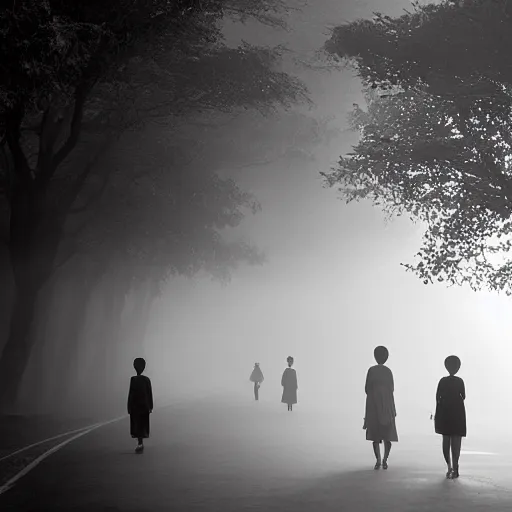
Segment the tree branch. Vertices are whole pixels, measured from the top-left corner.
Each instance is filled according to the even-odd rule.
[[[71,260],[76,253],[76,249],[71,249],[63,259],[57,264],[53,266],[51,271],[51,275],[55,274],[55,272],[61,268],[67,263]]]
[[[86,228],[88,225],[88,221],[86,220],[73,230],[68,231],[63,233],[63,240],[73,239],[80,235]]]
[[[89,161],[85,166],[82,172],[78,175],[74,184],[69,194],[66,203],[63,208],[64,213],[71,213],[71,209],[79,194],[85,182],[96,164],[101,157],[110,146],[112,142],[113,136],[103,138],[103,142],[95,155]],[[104,180],[108,182],[108,177]]]
[[[51,178],[55,169],[53,165],[52,158],[54,147],[64,118],[55,119],[50,107],[44,111],[40,126],[39,137],[39,144],[37,166],[38,176],[37,174],[38,185],[44,188]]]
[[[17,106],[15,109],[10,111],[6,117],[6,129],[5,138],[12,155],[14,163],[15,173],[19,173],[19,177],[24,184],[28,185],[32,183],[34,176],[33,170],[31,169],[20,143],[21,132],[20,131],[22,119],[24,114],[22,106]]]
[[[100,188],[96,193],[92,194],[88,201],[80,207],[69,210],[69,214],[77,214],[82,213],[86,211],[96,202],[101,198],[105,190],[108,183],[110,174],[113,167],[109,167],[109,171],[105,175],[102,184]]]
[[[53,173],[75,147],[80,135],[83,115],[83,109],[86,97],[87,91],[84,83],[77,87],[75,94],[75,102],[69,135],[66,141],[56,153],[53,159],[51,167],[53,171],[45,179],[50,179]]]

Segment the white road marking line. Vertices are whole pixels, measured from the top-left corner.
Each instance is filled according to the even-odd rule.
[[[87,430],[83,431],[55,446],[45,452],[29,464],[3,485],[0,488],[0,495],[6,492],[21,478],[33,469],[50,455],[54,453],[67,444],[76,439],[100,427],[124,418],[128,415],[124,415],[117,418],[105,422],[99,423],[91,427]]]
[[[57,439],[61,437],[88,429],[106,424],[112,421],[116,421],[121,418],[127,416],[125,415],[115,419],[101,423],[102,422],[95,423],[91,425],[70,431],[59,434],[49,438],[47,438],[32,444],[24,447],[13,452],[0,458],[0,462],[1,462],[13,456],[31,448],[39,445],[49,441]],[[162,409],[170,406],[179,405],[186,402],[182,401],[183,402],[172,403],[161,406],[155,409],[156,410]]]
[[[0,458],[0,462],[5,460],[9,458],[26,450],[44,443],[53,440],[57,439],[61,437],[95,427],[100,423],[96,423],[91,425],[70,431],[45,439],[24,447],[13,452],[5,456]]]
[[[126,414],[104,422],[94,424],[88,427],[67,432],[38,442],[23,448],[4,457],[0,461],[10,457],[16,454],[43,443],[79,431],[80,433],[69,439],[53,447],[45,452],[40,456],[29,464],[2,486],[0,488],[0,495],[4,494],[7,491],[15,484],[15,482],[24,476],[46,458],[72,441],[100,427],[127,417],[129,416]],[[154,409],[154,410],[158,410],[173,406],[182,404],[187,402],[186,400],[173,403],[169,403]]]

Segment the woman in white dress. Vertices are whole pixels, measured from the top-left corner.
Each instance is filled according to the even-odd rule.
[[[394,384],[393,375],[390,369],[383,364],[388,360],[389,353],[385,346],[375,347],[374,354],[375,359],[378,364],[369,368],[365,384],[366,400],[364,429],[366,429],[366,439],[372,441],[374,453],[377,461],[373,469],[379,469],[382,465],[383,469],[389,468],[387,463],[391,448],[391,442],[398,442],[398,438],[395,421],[396,413],[394,398]],[[384,440],[384,458],[381,460],[380,445]]]

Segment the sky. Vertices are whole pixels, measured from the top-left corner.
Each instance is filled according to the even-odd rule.
[[[333,115],[341,135],[328,146],[316,148],[315,162],[296,167],[275,163],[264,167],[226,168],[224,172],[235,177],[240,186],[254,193],[262,205],[262,212],[243,221],[237,232],[264,250],[269,261],[261,267],[240,267],[225,288],[205,278],[175,279],[154,307],[145,347],[148,370],[164,394],[232,393],[252,399],[249,378],[254,362],[260,362],[265,378],[260,399],[280,405],[280,380],[288,355],[294,356],[299,385],[299,408],[334,408],[346,419],[351,428],[361,428],[364,409],[364,382],[368,367],[374,364],[373,348],[384,344],[390,351],[388,365],[394,373],[398,428],[408,432],[433,432],[430,414],[434,410],[436,385],[445,373],[444,358],[453,353],[462,359],[460,375],[466,382],[469,434],[489,435],[490,420],[498,430],[510,414],[502,404],[510,388],[507,375],[510,355],[509,334],[511,330],[510,299],[490,293],[437,285],[426,286],[399,264],[412,261],[421,244],[422,227],[400,218],[386,224],[383,213],[367,202],[345,205],[333,190],[324,189],[319,175],[356,144],[358,135],[348,131],[346,116],[354,102],[363,104],[359,81],[350,70],[328,74],[302,70],[300,76],[310,88],[316,107],[309,115]],[[253,44],[270,45],[285,43],[302,56],[311,55],[328,38],[326,27],[368,16],[374,11],[397,16],[410,2],[377,0],[317,0],[300,15],[290,20],[293,30],[287,33],[253,25],[225,24],[224,31],[228,45],[236,45],[243,39]],[[217,138],[230,133],[243,139],[244,120],[205,135],[205,146],[215,147]]]

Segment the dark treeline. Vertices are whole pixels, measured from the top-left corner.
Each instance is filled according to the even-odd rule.
[[[238,262],[261,263],[260,251],[244,242],[227,243],[218,231],[238,224],[247,211],[256,213],[260,205],[231,179],[221,178],[214,167],[194,166],[195,142],[178,137],[181,125],[194,123],[201,114],[218,112],[224,115],[252,109],[264,114],[309,101],[306,88],[299,80],[276,69],[283,48],[259,48],[245,44],[233,50],[224,46],[219,26],[223,18],[252,19],[276,28],[285,28],[286,7],[280,1],[148,1],[90,2],[82,6],[54,0],[14,3],[0,12],[0,58],[3,68],[0,80],[0,190],[2,198],[2,224],[7,251],[2,257],[2,296],[9,307],[2,313],[6,329],[2,334],[3,351],[0,360],[0,403],[4,411],[12,411],[28,369],[33,369],[25,406],[44,408],[44,396],[63,408],[79,385],[90,394],[107,388],[107,378],[116,381],[112,363],[143,339],[151,304],[166,280],[174,274],[193,275],[203,269],[218,279],[226,279]],[[149,139],[134,151],[138,135],[151,130]],[[94,369],[94,385],[86,375]],[[167,133],[166,143],[157,135]]]

